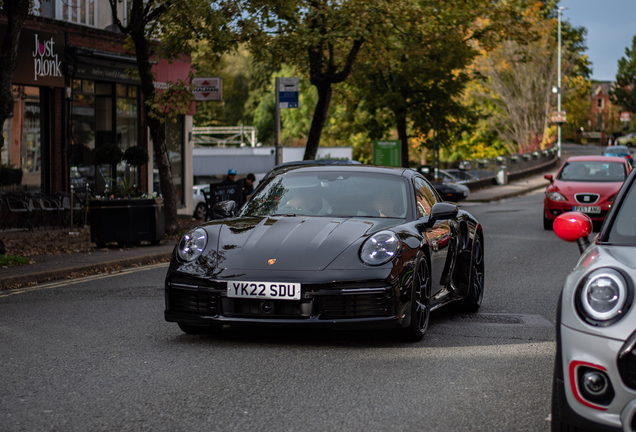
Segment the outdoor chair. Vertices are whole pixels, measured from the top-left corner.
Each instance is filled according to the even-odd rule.
[[[17,222],[17,228],[21,228],[26,223],[30,231],[33,231],[32,216],[32,210],[29,204],[29,201],[25,199],[22,195],[9,193],[3,196],[3,211],[5,212],[5,216],[0,226],[3,231],[7,229],[13,221]]]
[[[62,218],[61,203],[54,197],[50,196],[46,194],[37,194],[31,197],[39,203],[41,217],[39,221],[44,222],[44,227],[46,231],[46,223],[48,219],[52,228],[56,227],[55,226],[55,221],[57,218],[62,229]]]
[[[71,227],[71,194],[67,192],[56,192],[56,199],[60,204],[61,224],[63,228]],[[73,216],[74,222],[82,223],[85,213],[85,207],[80,200],[73,194]]]

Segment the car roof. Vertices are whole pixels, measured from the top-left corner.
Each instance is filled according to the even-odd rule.
[[[336,163],[326,164],[322,163],[312,164],[311,161],[304,161],[307,163],[301,164],[291,164],[287,165],[283,164],[279,165],[271,170],[265,177],[268,177],[282,173],[293,172],[337,171],[340,172],[356,172],[379,173],[400,176],[407,174],[410,170],[414,176],[417,172],[408,168],[379,166],[356,163],[357,164],[348,163],[340,164]]]
[[[627,147],[625,146],[612,146],[606,148],[605,152],[610,152],[617,151],[619,150],[628,152],[629,151]]]
[[[566,161],[566,163],[571,162],[584,162],[588,161],[611,162],[618,162],[625,163],[625,159],[621,157],[608,156],[598,155],[600,156],[593,155],[595,156],[575,156],[569,157]]]

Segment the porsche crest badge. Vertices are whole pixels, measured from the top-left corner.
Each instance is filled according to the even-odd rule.
[[[270,259],[267,261],[269,265],[273,265],[276,261],[276,259]]]

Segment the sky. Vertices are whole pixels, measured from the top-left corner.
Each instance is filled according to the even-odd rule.
[[[602,81],[614,81],[618,69],[617,65],[620,58],[625,56],[625,48],[630,47],[633,37],[636,33],[636,0],[561,0],[558,5],[569,9],[562,11],[562,19],[568,21],[575,27],[584,26],[587,30],[586,44],[588,48],[586,52],[592,64],[592,79]]]

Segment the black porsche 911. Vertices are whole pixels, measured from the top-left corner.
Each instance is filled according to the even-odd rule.
[[[484,286],[484,256],[482,227],[471,215],[454,204],[443,202],[433,187],[415,170],[357,165],[305,165],[278,168],[265,178],[237,215],[235,202],[227,201],[215,204],[214,212],[222,216],[187,233],[175,248],[166,279],[165,290],[165,320],[177,323],[185,333],[208,334],[218,331],[225,325],[298,325],[340,328],[378,328],[393,329],[407,340],[420,341],[428,329],[430,311],[453,302],[463,311],[477,311],[482,301]]]

